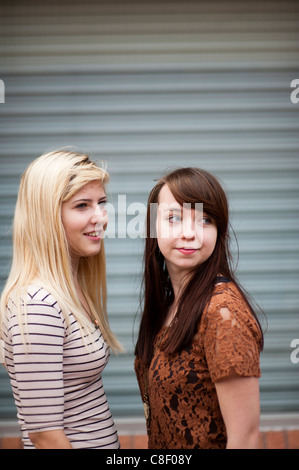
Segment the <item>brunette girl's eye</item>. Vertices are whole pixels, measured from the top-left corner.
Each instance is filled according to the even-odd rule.
[[[213,219],[212,218],[208,216],[204,216],[202,220],[203,220],[203,224],[206,225],[210,225],[215,223]]]
[[[179,222],[181,221],[181,217],[178,215],[173,215],[169,216],[168,220],[171,222]]]

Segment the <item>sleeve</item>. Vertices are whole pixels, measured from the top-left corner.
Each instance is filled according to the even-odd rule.
[[[205,320],[206,325],[204,339],[204,346],[206,358],[212,381],[215,382],[223,378],[234,375],[249,377],[249,376],[260,377],[260,346],[261,334],[258,326],[247,304],[238,291],[227,288],[225,290],[213,296],[206,315]]]
[[[18,391],[14,394],[18,396],[17,405],[24,421],[24,429],[30,432],[44,431],[63,428],[64,397],[63,376],[63,355],[64,333],[64,323],[61,313],[53,305],[49,305],[41,301],[32,301],[27,303],[27,324],[25,328],[25,345],[20,332],[20,327],[13,316],[11,330],[14,376],[12,388]]]

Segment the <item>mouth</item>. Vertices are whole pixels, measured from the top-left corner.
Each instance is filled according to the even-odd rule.
[[[177,250],[183,254],[190,255],[198,251],[200,249],[198,248],[187,248],[183,247],[181,248],[177,248]]]
[[[85,236],[91,239],[95,240],[99,240],[101,237],[100,238],[101,232],[99,231],[91,231],[93,232],[84,233],[84,237]]]

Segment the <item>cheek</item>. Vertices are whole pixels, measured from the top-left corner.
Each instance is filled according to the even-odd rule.
[[[169,243],[178,238],[179,238],[181,230],[181,225],[178,223],[170,224],[167,218],[166,220],[161,217],[157,219],[156,224],[156,230],[157,238]]]
[[[206,240],[205,242],[206,246],[211,253],[214,251],[216,245],[217,239],[217,230],[215,229],[216,230],[211,230],[207,236]]]
[[[157,240],[158,246],[162,254],[166,260],[170,260],[173,259],[174,253],[174,247],[175,249],[177,243],[175,238],[167,237],[169,238],[162,237],[158,237]]]
[[[62,217],[62,222],[65,232],[67,239],[70,240],[74,238],[79,230],[82,228],[82,224],[79,219],[72,214],[64,214]]]
[[[161,238],[158,237],[157,240],[158,246],[161,252],[164,257],[167,257],[168,249],[168,245],[169,244],[165,243],[165,239]]]
[[[75,237],[74,236],[74,230],[66,223],[65,225],[64,223],[64,227],[67,243],[68,241],[68,244],[72,242],[73,241]]]
[[[157,221],[156,228],[157,240],[159,248],[163,255],[165,256],[169,250],[170,250],[175,239],[175,232],[173,229],[173,227],[168,224],[168,220],[167,222],[163,221]]]

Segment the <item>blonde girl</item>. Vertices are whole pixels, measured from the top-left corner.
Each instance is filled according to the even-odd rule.
[[[107,225],[106,200],[105,188],[109,178],[108,173],[91,161],[87,155],[78,152],[62,150],[44,154],[31,163],[22,176],[15,212],[13,228],[13,257],[11,270],[1,297],[1,337],[4,344],[4,360],[10,379],[22,432],[24,448],[120,448],[117,433],[102,384],[101,373],[108,361],[111,347],[115,352],[121,350],[121,346],[109,327],[106,309],[106,277],[103,235]]]

